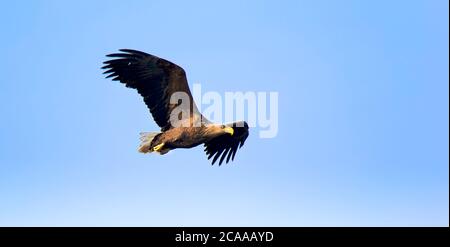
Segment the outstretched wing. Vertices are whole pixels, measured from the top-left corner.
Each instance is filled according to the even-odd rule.
[[[106,55],[109,57],[114,57],[115,59],[104,62],[102,69],[108,69],[103,73],[108,75],[106,78],[113,78],[114,81],[118,80],[126,85],[126,87],[137,89],[138,93],[142,96],[156,123],[160,126],[162,131],[164,131],[171,128],[170,115],[173,109],[180,104],[170,104],[170,98],[174,92],[183,92],[187,94],[189,98],[189,105],[184,110],[189,110],[190,115],[188,120],[195,121],[201,121],[202,117],[197,108],[194,101],[188,85],[185,72],[180,66],[161,58],[139,51],[127,49],[120,49],[121,53],[117,53]]]
[[[234,133],[232,136],[227,134],[222,135],[211,140],[205,143],[205,151],[209,159],[213,157],[212,164],[214,164],[220,156],[219,167],[226,158],[226,163],[228,163],[230,159],[233,160],[238,149],[242,147],[245,141],[249,135],[248,126],[247,122],[237,122],[226,125],[234,129]]]

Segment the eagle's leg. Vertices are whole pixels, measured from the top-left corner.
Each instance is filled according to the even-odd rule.
[[[159,144],[153,147],[153,151],[156,152],[160,152],[160,151],[163,147],[165,143],[160,143],[162,144]]]

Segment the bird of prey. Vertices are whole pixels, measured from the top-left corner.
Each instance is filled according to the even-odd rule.
[[[224,161],[228,162],[233,160],[238,149],[242,147],[249,134],[248,124],[244,121],[227,124],[216,124],[209,121],[199,112],[191,94],[184,69],[169,61],[140,51],[128,49],[119,49],[120,52],[106,55],[115,59],[104,61],[102,69],[106,69],[105,74],[114,81],[119,81],[127,87],[136,89],[143,99],[150,111],[156,124],[161,128],[161,132],[141,132],[141,142],[138,151],[142,153],[155,152],[161,154],[165,154],[171,150],[179,148],[190,148],[204,144],[206,154],[213,164],[220,158],[219,165]],[[173,93],[184,93],[188,98],[188,104],[178,101],[174,103],[170,100]],[[180,113],[185,112],[187,116],[180,119],[177,113],[175,118],[171,115],[176,108]]]

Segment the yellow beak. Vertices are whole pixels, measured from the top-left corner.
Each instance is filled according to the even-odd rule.
[[[231,127],[228,127],[224,128],[224,130],[225,132],[230,134],[232,136],[234,133],[234,129]]]

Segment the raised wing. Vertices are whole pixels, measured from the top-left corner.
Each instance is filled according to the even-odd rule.
[[[142,96],[156,123],[160,126],[162,131],[164,131],[171,128],[170,115],[173,109],[180,104],[170,104],[170,98],[174,92],[183,92],[187,94],[190,100],[189,104],[185,110],[190,112],[189,121],[202,121],[202,116],[197,109],[188,85],[185,72],[181,67],[167,60],[139,51],[127,49],[120,49],[121,53],[108,54],[107,56],[116,58],[105,62],[102,68],[107,70],[103,74],[107,74],[107,78],[124,83],[127,87],[137,89],[138,93]]]

